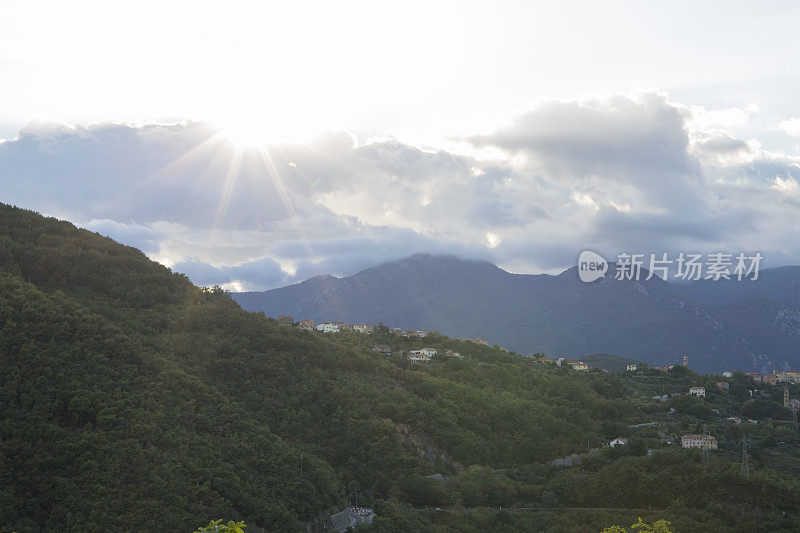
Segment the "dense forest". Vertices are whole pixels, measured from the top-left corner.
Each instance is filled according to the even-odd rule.
[[[649,381],[600,371],[576,372],[502,350],[432,335],[424,339],[398,338],[384,327],[369,336],[352,333],[325,335],[282,326],[261,314],[245,312],[223,290],[195,288],[186,277],[149,260],[142,252],[63,222],[0,203],[0,471],[0,527],[15,531],[191,531],[215,518],[245,520],[249,531],[298,531],[323,524],[326,516],[350,502],[373,506],[378,516],[370,529],[378,531],[597,531],[612,523],[628,524],[640,516],[671,519],[676,531],[709,530],[796,530],[800,525],[800,484],[797,477],[797,431],[777,421],[790,418],[773,394],[754,401],[743,378],[716,400],[776,421],[758,429],[764,437],[753,454],[753,475],[742,474],[735,445],[738,434],[720,435],[721,450],[709,460],[691,451],[670,448],[648,453],[659,441],[657,433],[631,431],[668,407],[650,398],[655,391],[704,379],[689,371]],[[668,403],[687,431],[714,419],[712,404],[678,398]],[[377,342],[391,345],[394,353],[430,345],[440,352],[429,365],[411,364],[401,355],[380,355],[370,349]],[[632,443],[621,451],[601,446],[621,434],[630,435]],[[587,456],[569,467],[552,464],[554,459],[585,451]],[[443,356],[448,349],[462,353],[460,358]],[[770,452],[784,446],[780,462]]]

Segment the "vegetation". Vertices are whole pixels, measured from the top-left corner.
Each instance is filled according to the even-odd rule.
[[[242,311],[223,290],[195,288],[186,278],[148,260],[141,252],[65,223],[6,205],[0,208],[0,401],[0,515],[14,531],[191,531],[212,516],[231,516],[233,526],[254,531],[299,531],[320,524],[349,501],[373,507],[378,515],[371,528],[376,531],[445,530],[474,531],[599,531],[609,524],[666,518],[676,531],[709,530],[749,531],[756,522],[772,531],[797,529],[800,509],[800,441],[780,403],[780,389],[754,385],[744,374],[735,376],[728,391],[716,391],[714,380],[681,368],[665,375],[654,370],[632,373],[576,372],[498,349],[435,335],[422,339],[401,338],[381,327],[371,336],[349,333],[325,335],[280,326],[263,315]],[[709,460],[674,446],[676,434],[701,430],[706,423],[721,447]],[[706,384],[708,398],[659,402],[652,395],[684,392],[692,384]],[[432,345],[439,352],[429,365],[410,364],[398,351]],[[751,441],[750,479],[741,473],[738,444],[744,432]],[[766,417],[757,424],[726,422],[725,416],[746,414]],[[601,447],[619,435],[631,439],[621,450]],[[371,351],[375,343],[389,344],[395,353],[385,356]],[[554,465],[552,460],[573,454],[572,465]],[[460,352],[461,358],[446,356],[446,349]]]
[[[223,519],[218,519],[220,520],[211,521],[207,526],[199,528],[195,533],[244,533],[244,529],[246,528],[246,524],[242,521],[236,522],[230,520],[227,524],[223,524]]]
[[[644,523],[639,516],[638,522],[630,526],[632,530],[637,530],[640,532],[667,533],[672,533],[669,522],[665,520],[659,520],[651,525]],[[623,527],[617,526],[614,526],[604,529],[602,533],[628,533],[628,530]]]

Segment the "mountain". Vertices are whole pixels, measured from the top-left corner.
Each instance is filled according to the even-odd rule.
[[[800,308],[800,266],[787,266],[761,270],[756,281],[721,280],[717,281],[705,280],[697,280],[675,284],[675,288],[680,292],[702,303],[713,305],[724,305],[745,300],[763,298],[788,303],[796,308]]]
[[[548,365],[495,348],[433,334],[423,339],[401,337],[382,327],[370,335],[304,332],[239,308],[224,291],[201,289],[134,249],[63,222],[0,204],[0,457],[0,511],[5,529],[19,533],[61,531],[190,531],[214,518],[245,520],[248,531],[331,531],[330,515],[351,500],[374,508],[378,516],[368,531],[597,531],[610,524],[667,518],[678,530],[737,531],[796,531],[800,526],[800,441],[791,436],[780,388],[767,385],[765,398],[750,400],[751,379],[738,373],[724,392],[711,386],[718,377],[700,376],[682,366],[668,373],[607,374]],[[690,450],[675,449],[650,426],[655,417],[669,435],[690,431],[714,415],[711,406],[742,416],[778,418],[782,422],[757,424],[763,436],[752,449],[752,477],[742,476],[736,444],[738,428],[710,425],[721,447],[708,464]],[[551,278],[516,278],[490,265],[419,256],[423,268],[387,266],[399,287],[407,287],[407,276],[435,276],[442,285],[467,276],[474,283],[492,275],[496,292],[522,281],[535,284]],[[699,382],[709,389],[706,400],[676,397],[671,415],[651,395],[682,391]],[[412,364],[399,353],[426,346],[439,351],[428,364]],[[598,448],[619,435],[631,437],[622,451]],[[554,509],[543,513],[493,511],[517,506]],[[388,344],[394,353],[385,356],[371,350],[375,343]],[[584,452],[594,446],[588,467],[575,454]],[[447,507],[454,512],[424,512],[424,508]],[[665,287],[644,284],[654,295]]]
[[[409,258],[367,269],[349,277],[320,276],[292,286],[261,292],[233,294],[243,308],[272,315],[285,314],[301,318],[375,324],[380,322],[405,328],[436,330],[455,337],[480,337],[523,353],[540,352],[578,356],[605,352],[654,364],[677,363],[687,354],[694,369],[720,371],[730,368],[765,371],[800,364],[800,356],[792,347],[800,336],[800,316],[790,303],[750,298],[758,293],[735,288],[708,289],[706,284],[697,284],[704,299],[691,297],[691,285],[677,287],[654,276],[651,280],[621,281],[610,275],[591,283],[581,283],[574,267],[556,276],[511,274],[489,263],[427,254],[417,254]],[[762,291],[765,295],[780,291],[792,277],[761,272],[769,282]]]

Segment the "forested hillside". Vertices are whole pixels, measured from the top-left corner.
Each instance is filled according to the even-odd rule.
[[[201,289],[135,250],[62,222],[9,206],[0,206],[0,441],[0,513],[4,527],[18,531],[190,531],[213,518],[245,519],[249,531],[300,531],[350,501],[368,502],[379,513],[373,528],[380,531],[513,529],[580,531],[631,518],[639,511],[580,511],[506,517],[487,508],[501,506],[651,508],[671,519],[747,528],[757,519],[790,530],[800,505],[797,479],[767,469],[745,480],[734,462],[721,458],[704,466],[692,455],[672,450],[649,458],[641,446],[570,468],[551,465],[553,459],[600,446],[662,408],[619,376],[543,365],[513,353],[433,335],[423,340],[396,338],[381,327],[374,335],[323,335],[282,326],[260,314],[245,312],[223,291]],[[415,365],[398,355],[381,355],[370,350],[375,342],[390,343],[394,352],[427,346],[460,351],[462,358],[437,356],[430,365]],[[411,507],[448,506],[458,511],[434,516]],[[426,476],[442,474],[447,483]]]
[[[454,361],[452,371],[434,375],[392,364],[352,345],[277,326],[262,315],[243,312],[224,292],[196,289],[186,278],[148,260],[141,252],[65,223],[6,205],[0,208],[0,354],[2,453],[0,514],[20,532],[90,524],[84,530],[173,528],[186,531],[212,515],[236,516],[272,529],[290,530],[334,504],[345,502],[347,493],[367,487],[383,495],[396,494],[405,478],[480,464],[499,466],[546,459],[575,450],[588,434],[597,434],[606,401],[621,394],[612,387],[584,387],[571,375],[555,380],[509,356],[481,366]]]

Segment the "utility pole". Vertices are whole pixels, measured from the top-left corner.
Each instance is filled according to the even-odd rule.
[[[749,481],[750,477],[749,458],[747,450],[748,442],[745,434],[743,432],[742,443],[742,473]]]

